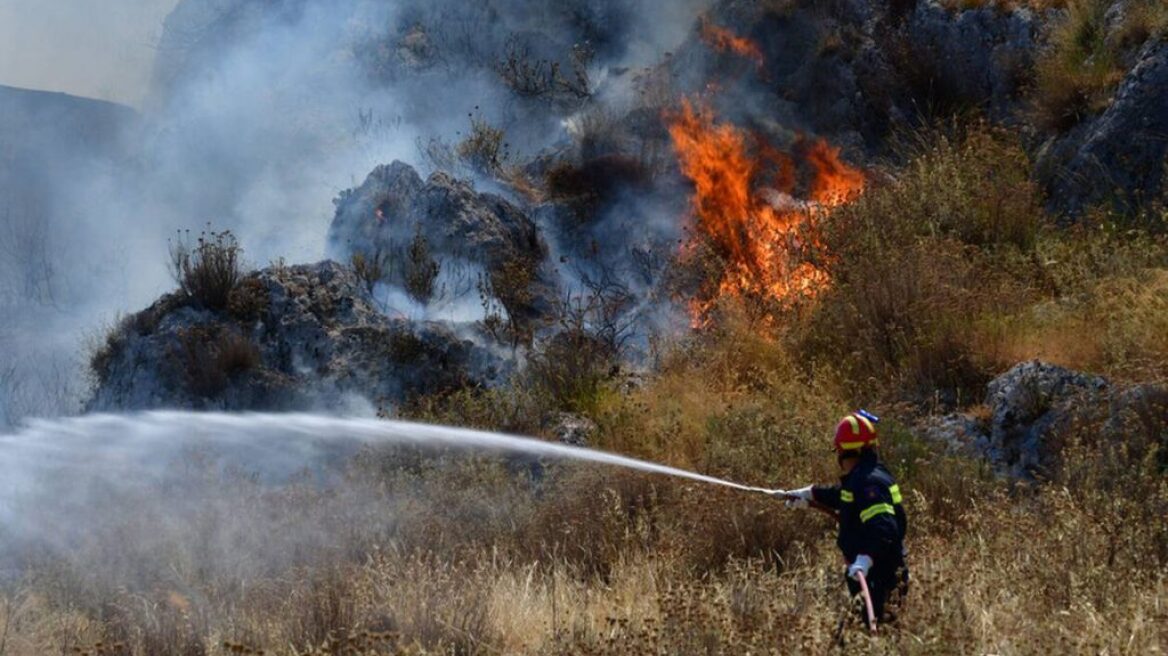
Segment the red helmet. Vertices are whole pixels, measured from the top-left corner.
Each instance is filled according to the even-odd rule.
[[[867,447],[875,447],[878,443],[877,434],[875,426],[876,422],[870,414],[862,410],[844,417],[838,424],[834,440],[834,446],[837,452],[857,450]]]

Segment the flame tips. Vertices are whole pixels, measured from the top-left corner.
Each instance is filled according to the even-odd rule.
[[[738,36],[726,28],[716,25],[710,21],[708,17],[703,17],[700,22],[700,35],[702,39],[709,47],[720,52],[729,52],[750,60],[757,68],[762,68],[764,64],[764,56],[758,44],[747,38]]]
[[[855,197],[865,187],[864,173],[843,163],[839,150],[822,140],[797,142],[794,155],[780,150],[760,138],[750,139],[734,125],[716,123],[711,110],[687,100],[666,118],[682,172],[694,186],[692,201],[698,238],[704,239],[727,264],[716,290],[705,290],[688,304],[695,327],[701,325],[719,298],[726,296],[768,300],[787,307],[802,299],[815,297],[830,284],[830,275],[811,257],[824,249],[818,237],[818,225],[825,211]],[[804,200],[796,198],[800,164],[808,173]],[[682,252],[697,252],[691,246]]]

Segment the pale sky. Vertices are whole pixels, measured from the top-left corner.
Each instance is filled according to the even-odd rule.
[[[138,107],[144,98],[151,73],[155,47],[161,34],[163,20],[179,0],[0,0],[0,85],[57,91],[118,102]]]

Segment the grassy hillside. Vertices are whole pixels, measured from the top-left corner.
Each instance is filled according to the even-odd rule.
[[[325,490],[307,480],[275,489],[245,477],[224,479],[218,507],[245,518],[293,509],[328,529],[319,547],[287,556],[281,532],[271,535],[271,548],[297,564],[289,569],[243,567],[255,552],[210,544],[193,526],[158,536],[157,572],[132,584],[93,563],[134,562],[134,521],[117,519],[78,546],[90,559],[36,562],[26,581],[0,604],[4,652],[118,654],[495,654],[678,654],[832,652],[843,642],[851,653],[1158,653],[1168,642],[1168,543],[1165,415],[1126,423],[1123,442],[1100,442],[1099,421],[1084,416],[1060,435],[1062,446],[1050,479],[1024,483],[997,476],[978,458],[927,440],[913,426],[925,415],[957,407],[978,414],[986,381],[1016,361],[1038,357],[1129,383],[1162,381],[1168,361],[1168,248],[1161,234],[1165,216],[1137,222],[1101,213],[1073,230],[1055,228],[1030,177],[1031,162],[1009,134],[980,125],[922,135],[864,196],[834,212],[825,228],[832,285],[820,298],[776,309],[724,298],[708,328],[678,342],[658,345],[653,373],[641,378],[611,377],[574,358],[546,358],[503,391],[470,390],[416,401],[400,411],[406,418],[546,435],[549,416],[568,409],[596,422],[591,445],[757,485],[792,486],[834,478],[829,435],[839,415],[863,403],[884,413],[885,456],[900,478],[911,523],[912,594],[899,622],[874,639],[840,620],[851,616],[829,519],[735,491],[609,469],[373,450],[346,466],[345,484]],[[350,494],[384,501],[389,527],[320,514]]]

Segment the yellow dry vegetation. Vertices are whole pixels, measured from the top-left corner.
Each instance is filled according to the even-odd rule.
[[[333,548],[305,555],[311,565],[240,580],[199,566],[200,540],[159,544],[168,575],[151,584],[128,589],[100,573],[53,561],[36,567],[0,603],[0,654],[286,654],[343,656],[395,654],[736,654],[815,653],[930,654],[1162,653],[1168,643],[1168,407],[1130,418],[1089,414],[1060,433],[1058,461],[1044,480],[1022,483],[997,476],[979,458],[924,438],[914,423],[936,409],[964,408],[979,416],[985,381],[1018,360],[1041,357],[1128,383],[1162,382],[1168,362],[1168,247],[1155,229],[1137,229],[1102,211],[1074,230],[1050,225],[1023,150],[998,130],[977,126],[921,140],[902,167],[827,222],[833,288],[777,324],[753,317],[749,307],[721,307],[710,329],[660,347],[652,375],[611,381],[575,400],[522,379],[508,390],[475,390],[419,401],[401,411],[409,418],[531,433],[547,432],[547,417],[566,406],[584,410],[597,425],[592,445],[755,485],[789,487],[833,478],[829,435],[838,416],[861,404],[884,408],[883,453],[899,478],[909,516],[913,589],[896,622],[874,639],[855,626],[829,519],[740,492],[613,469],[445,457],[433,462],[397,452],[364,454],[344,480],[385,495],[393,530],[370,536],[357,525],[330,536]],[[303,483],[272,489],[257,483],[238,492],[254,502],[304,513],[338,491]],[[126,539],[116,530],[88,537],[77,548],[86,553],[122,553]]]

